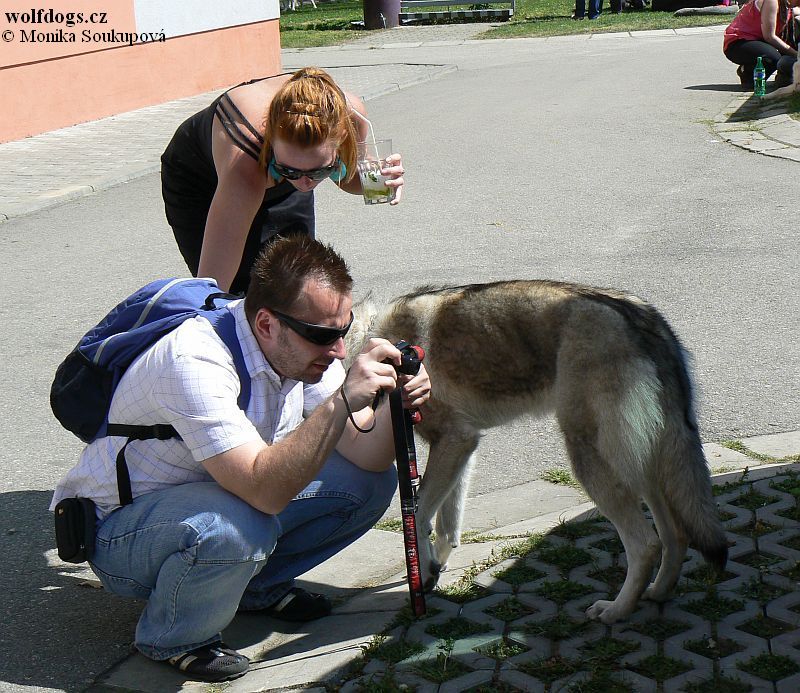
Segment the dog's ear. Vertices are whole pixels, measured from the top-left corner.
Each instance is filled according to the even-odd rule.
[[[378,309],[373,299],[373,295],[371,291],[353,306],[354,319],[351,327],[345,339],[347,354],[344,367],[349,368],[353,360],[360,352],[367,340],[373,336],[372,330],[378,315]]]

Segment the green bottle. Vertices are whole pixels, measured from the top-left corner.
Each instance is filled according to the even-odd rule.
[[[758,56],[753,75],[754,81],[754,96],[759,97],[764,97],[766,92],[765,85],[766,81],[765,74],[765,69],[762,61],[762,57]]]

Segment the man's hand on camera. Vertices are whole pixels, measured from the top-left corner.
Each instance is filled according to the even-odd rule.
[[[400,364],[401,356],[400,352],[395,346],[385,339],[374,338],[369,340],[355,360],[349,370],[343,386],[348,401],[352,411],[359,411],[371,405],[376,396],[380,392],[388,393],[395,389],[397,382],[397,375],[395,366]]]
[[[420,369],[416,376],[399,375],[399,381],[402,385],[402,397],[404,409],[418,409],[431,397],[431,386],[430,379],[426,370],[424,364],[420,364]]]

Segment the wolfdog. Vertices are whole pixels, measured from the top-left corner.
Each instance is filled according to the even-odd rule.
[[[588,616],[608,624],[628,617],[641,597],[658,601],[666,600],[678,580],[688,544],[692,542],[708,562],[721,571],[727,560],[727,542],[716,508],[693,409],[692,387],[684,350],[666,320],[649,303],[624,292],[551,281],[530,280],[438,288],[425,287],[401,297],[379,311],[368,298],[357,307],[356,341],[371,335],[422,345],[433,389],[416,430],[431,446],[420,490],[416,525],[420,534],[419,553],[424,587],[433,590],[452,550],[459,545],[461,523],[473,454],[485,429],[502,425],[522,415],[554,412],[565,439],[573,472],[598,508],[615,525],[625,549],[628,566],[625,582],[614,601],[599,600],[587,609]],[[640,507],[642,498],[650,507],[657,535]],[[436,515],[435,547],[428,539]],[[658,575],[648,586],[660,554]]]

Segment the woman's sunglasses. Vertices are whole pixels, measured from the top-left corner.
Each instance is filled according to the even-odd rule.
[[[315,181],[321,181],[331,176],[341,165],[338,160],[331,165],[315,169],[307,170],[303,170],[291,168],[277,162],[273,155],[271,166],[278,175],[289,180],[298,180],[303,177],[307,177]]]
[[[350,321],[345,328],[338,328],[314,324],[302,321],[280,312],[273,309],[269,309],[279,320],[303,338],[315,344],[322,346],[326,346],[331,345],[339,339],[345,337],[349,330],[353,322],[354,316],[351,311]]]

